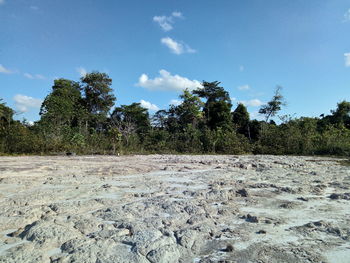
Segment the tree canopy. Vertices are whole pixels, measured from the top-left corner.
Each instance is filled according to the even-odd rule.
[[[265,121],[251,120],[246,106],[239,102],[233,111],[229,94],[218,81],[210,82],[203,81],[202,87],[192,91],[185,89],[179,97],[181,103],[158,111],[152,115],[139,102],[114,107],[116,98],[112,89],[112,79],[105,73],[93,72],[86,74],[79,82],[62,78],[55,80],[49,94],[45,97],[40,110],[40,120],[33,125],[24,120],[21,122],[13,119],[15,112],[0,99],[0,154],[31,153],[40,154],[73,151],[83,154],[152,153],[209,153],[232,154],[248,153],[261,154],[325,154],[350,156],[350,102],[344,100],[338,103],[336,108],[329,115],[318,118],[294,118],[289,115],[278,116],[282,123],[277,122],[273,119],[285,104],[280,87],[277,87],[271,100],[258,111],[265,116]]]
[[[67,125],[69,126],[73,124],[73,122],[82,117],[83,107],[83,103],[81,95],[80,86],[77,82],[65,79],[58,79],[54,80],[54,84],[52,87],[52,91],[44,100],[40,108],[41,122],[45,122],[47,125],[50,124],[56,129],[63,126]]]
[[[112,79],[105,73],[101,73],[96,71],[87,74],[83,77],[81,79],[83,94],[84,101],[87,111],[90,115],[91,123],[92,126],[97,127],[104,121],[105,121],[109,112],[114,105],[116,100],[111,87],[112,83]]]
[[[210,82],[203,81],[202,85],[203,87],[196,90],[193,93],[206,100],[204,106],[203,110],[207,125],[211,129],[221,128],[230,129],[231,125],[231,106],[232,108],[231,100],[227,91],[224,90],[224,88],[219,86],[221,84],[218,81]]]

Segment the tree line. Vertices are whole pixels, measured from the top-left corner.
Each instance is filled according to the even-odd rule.
[[[280,120],[278,125],[273,119],[285,104],[280,87],[276,88],[271,100],[260,108],[259,112],[265,116],[264,121],[251,120],[246,106],[239,103],[232,112],[233,105],[228,92],[222,87],[218,81],[210,82],[203,81],[202,87],[191,91],[186,88],[180,96],[181,104],[171,105],[165,110],[160,110],[151,116],[147,109],[136,103],[114,107],[116,100],[111,87],[113,81],[106,73],[92,72],[82,77],[79,82],[61,78],[55,80],[51,91],[44,100],[40,109],[40,120],[31,125],[26,121],[13,120],[15,112],[0,99],[0,154],[57,154],[65,152],[75,152],[81,154],[117,154],[140,153],[194,153],[243,154],[247,153],[260,154],[325,155],[337,155],[350,156],[350,102],[344,101],[338,103],[336,109],[331,111],[329,115],[322,115],[318,118],[312,117],[293,118],[288,115],[278,116]]]

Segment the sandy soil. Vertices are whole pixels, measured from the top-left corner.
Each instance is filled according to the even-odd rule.
[[[192,156],[153,155],[145,156],[19,157],[0,157],[0,262],[92,262],[96,263],[113,262],[232,262],[280,263],[317,262],[342,263],[350,262],[350,167],[342,166],[334,159],[309,157],[259,156]]]

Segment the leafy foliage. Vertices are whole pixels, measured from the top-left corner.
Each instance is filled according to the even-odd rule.
[[[211,129],[215,129],[219,128],[230,129],[232,128],[231,117],[231,106],[232,108],[231,100],[227,91],[224,90],[224,88],[219,86],[220,82],[216,81],[212,82],[208,82],[204,81],[202,84],[203,88],[195,90],[194,94],[198,95],[201,98],[205,99],[206,101],[204,105],[203,111],[206,121],[206,125]]]
[[[237,132],[246,136],[249,137],[250,130],[249,123],[250,118],[246,106],[245,106],[241,103],[239,103],[235,110],[232,113],[232,121],[235,126],[236,126]]]
[[[59,79],[54,81],[54,84],[52,88],[52,92],[46,97],[42,104],[40,111],[41,118],[41,122],[47,125],[52,125],[55,130],[64,126],[71,126],[81,120],[84,110],[82,104],[82,100],[79,83],[70,80],[64,79]]]
[[[265,121],[251,120],[246,107],[241,103],[231,112],[232,105],[228,92],[219,86],[220,82],[203,82],[203,88],[192,91],[186,90],[180,95],[181,105],[172,105],[166,110],[160,110],[150,117],[149,112],[138,103],[118,106],[112,109],[116,99],[111,88],[112,81],[106,73],[92,72],[83,77],[80,82],[64,79],[55,80],[52,89],[43,102],[40,111],[41,120],[32,125],[25,121],[21,122],[13,119],[15,112],[0,99],[0,154],[49,154],[71,151],[83,154],[156,153],[204,153],[237,154],[249,153],[262,154],[289,154],[306,155],[321,154],[350,156],[350,102],[344,101],[338,103],[337,108],[331,111],[329,115],[318,118],[294,118],[288,115],[279,117],[282,122],[278,124],[272,119],[285,103],[278,86],[273,97],[259,112],[265,115]]]
[[[116,98],[112,92],[114,91],[110,87],[112,84],[112,79],[105,73],[96,72],[92,72],[87,74],[81,78],[82,85],[82,89],[84,93],[84,102],[86,109],[89,114],[90,124],[93,127],[97,128],[101,128],[101,124],[105,121],[109,112],[113,106],[115,102]]]
[[[281,110],[281,106],[285,105],[284,99],[280,92],[281,92],[282,87],[278,86],[275,90],[274,96],[273,97],[267,104],[262,106],[259,111],[259,113],[265,115],[265,120],[267,123],[269,119],[277,114],[277,112]]]

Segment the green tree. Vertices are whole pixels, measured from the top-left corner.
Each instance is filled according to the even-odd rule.
[[[178,152],[201,152],[200,131],[198,128],[203,122],[203,110],[202,112],[203,103],[199,97],[191,92],[186,88],[180,97],[182,101],[180,105],[170,105],[169,111],[158,111],[155,116],[155,124],[159,126],[160,123],[169,133],[171,138],[168,142],[170,148]]]
[[[181,129],[181,125],[179,122],[179,118],[177,108],[178,107],[174,105],[170,105],[170,107],[168,111],[166,111],[166,130],[173,134],[179,132]]]
[[[165,125],[168,131],[173,133],[177,132],[181,132],[185,129],[187,129],[189,124],[195,128],[197,128],[199,124],[203,121],[203,113],[202,111],[203,103],[200,98],[192,93],[187,89],[179,96],[182,101],[180,105],[170,105],[169,111],[158,111],[155,116],[159,123],[161,120]]]
[[[84,123],[87,119],[87,111],[85,110],[83,100],[81,94],[81,89],[79,83],[66,79],[58,79],[54,81],[51,93],[45,98],[41,106],[40,112],[41,118],[38,123],[39,131],[45,142],[45,148],[50,151],[69,150],[73,147],[75,151],[81,143],[77,143],[77,138],[81,138],[78,140],[83,142],[82,137]]]
[[[202,86],[204,87],[195,90],[192,92],[202,98],[206,99],[206,101],[203,109],[207,125],[211,129],[221,128],[228,129],[232,129],[231,114],[231,106],[232,108],[231,100],[227,91],[224,90],[224,88],[219,86],[221,84],[218,81],[210,82],[203,81]]]
[[[87,73],[82,79],[81,77],[82,87],[84,94],[85,107],[90,115],[89,119],[91,127],[96,128],[101,128],[101,126],[106,120],[109,112],[113,106],[116,100],[111,87],[112,83],[112,79],[105,73],[95,72]]]
[[[248,140],[243,136],[238,134],[238,136],[234,130],[226,130],[219,128],[212,130],[206,127],[205,127],[202,133],[201,140],[203,147],[204,152],[211,153],[216,153],[237,154],[241,154],[249,151]]]
[[[331,119],[333,124],[340,125],[345,125],[345,127],[350,128],[350,102],[348,102],[344,100],[344,101],[341,102],[337,104],[337,109],[331,111],[332,113]]]
[[[7,134],[5,138],[4,152],[9,153],[15,153],[20,154],[27,153],[38,153],[40,150],[42,141],[38,135],[33,132],[30,128],[25,126],[19,121],[13,121],[11,125],[7,130]]]
[[[10,134],[11,123],[12,125],[13,121],[14,110],[7,106],[5,102],[2,102],[2,99],[0,99],[0,152],[5,152],[6,150],[6,143],[8,139],[8,135]]]
[[[203,102],[201,101],[199,97],[193,94],[187,89],[186,89],[180,97],[182,99],[182,103],[175,108],[176,113],[178,117],[178,119],[182,127],[187,127],[188,124],[190,124],[194,127],[198,127],[196,126],[202,121],[203,115],[202,111],[201,110],[203,106]]]
[[[250,138],[249,122],[250,120],[249,114],[247,110],[246,106],[241,103],[239,103],[236,108],[232,113],[232,122],[236,125],[238,133],[245,135],[245,136]]]
[[[277,113],[277,112],[281,110],[281,106],[285,105],[284,98],[281,93],[281,91],[282,87],[278,86],[277,87],[275,90],[274,96],[272,98],[267,104],[262,106],[259,111],[259,113],[265,115],[265,120],[267,123],[270,117],[274,117]]]
[[[4,127],[6,124],[10,124],[13,119],[13,116],[15,112],[14,110],[7,106],[5,102],[1,102],[3,101],[0,97],[0,127]]]
[[[41,122],[45,122],[45,123],[50,125],[56,129],[65,126],[71,127],[73,124],[73,122],[79,122],[83,111],[82,99],[81,94],[80,87],[78,83],[74,81],[65,79],[56,79],[52,88],[52,92],[46,97],[41,106],[40,112],[41,118]]]

